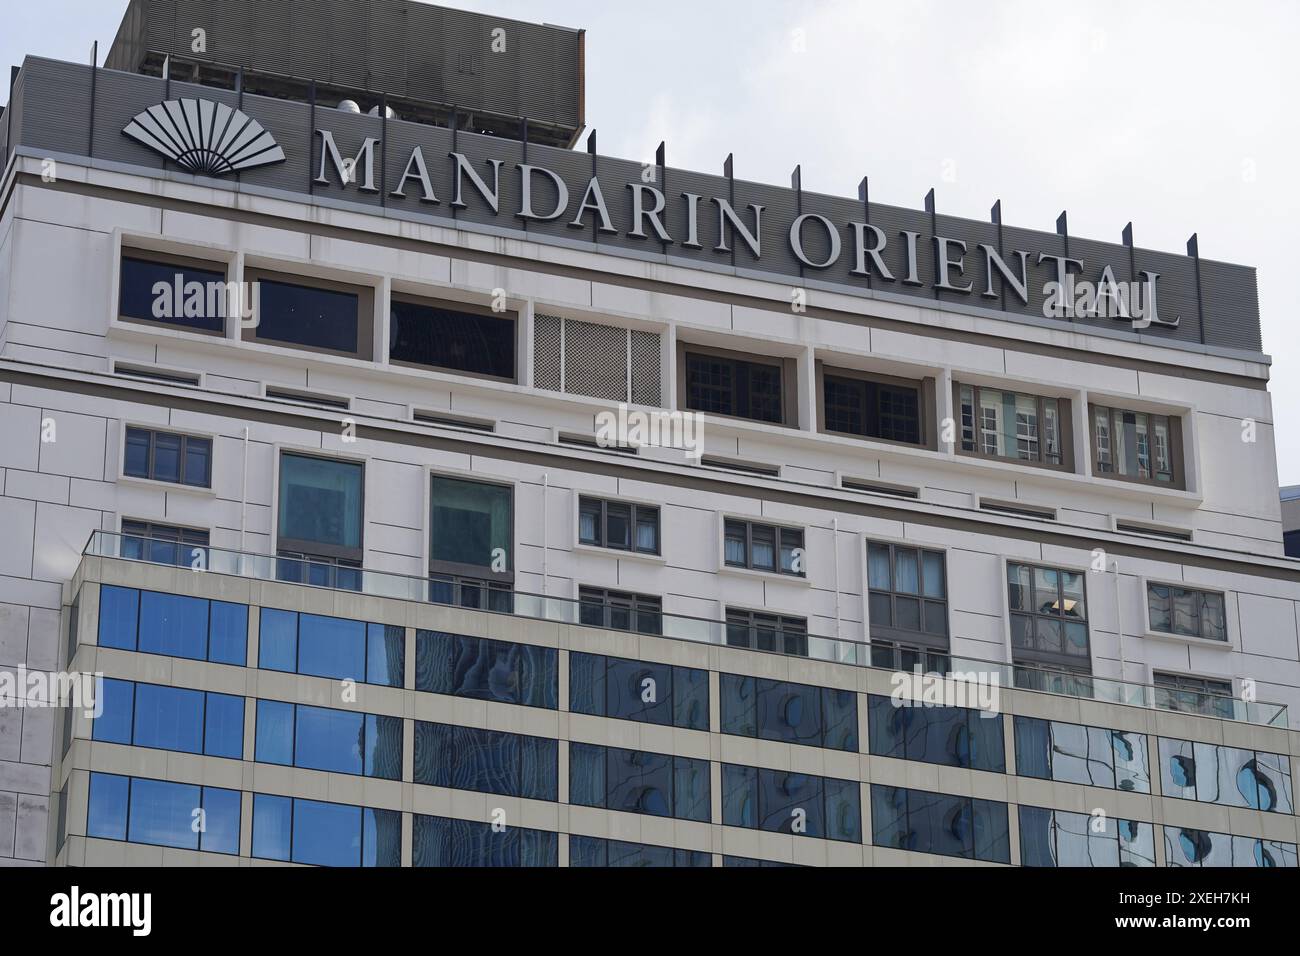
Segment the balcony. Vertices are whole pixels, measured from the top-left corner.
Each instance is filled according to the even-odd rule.
[[[798,641],[764,640],[763,633],[754,633],[746,645],[757,653],[783,653],[810,659],[890,671],[919,669],[966,681],[995,682],[997,686],[1284,728],[1288,726],[1287,706],[1197,693],[1173,695],[1149,685],[1015,664],[963,658],[919,648],[890,645],[890,653],[872,655],[872,644],[811,634],[800,635]],[[288,575],[302,586],[359,593],[382,598],[454,606],[531,620],[591,627],[590,602],[515,591],[486,601],[481,590],[437,579],[361,569],[346,576]],[[209,547],[201,548],[206,573],[268,581],[285,581],[285,558]],[[657,611],[653,636],[723,646],[745,646],[726,622]],[[83,550],[83,555],[149,564],[153,549],[140,547],[140,538],[96,530]],[[195,566],[163,549],[170,559],[160,563]],[[634,631],[636,616],[628,616],[628,629]]]

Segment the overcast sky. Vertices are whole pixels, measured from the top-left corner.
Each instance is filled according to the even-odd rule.
[[[601,152],[636,160],[650,159],[659,140],[667,140],[670,165],[714,172],[731,151],[739,178],[784,184],[799,163],[809,190],[852,196],[863,174],[871,176],[873,201],[918,208],[932,185],[941,212],[984,220],[999,197],[1008,224],[1051,231],[1062,208],[1069,211],[1071,234],[1115,242],[1129,220],[1142,247],[1181,252],[1193,231],[1199,233],[1201,256],[1258,267],[1265,351],[1274,358],[1272,392],[1282,484],[1300,484],[1300,289],[1289,248],[1300,212],[1300,115],[1294,101],[1300,90],[1300,3],[1290,0],[1236,0],[1230,3],[1189,0],[1072,0],[1068,5],[1029,0],[821,0],[658,0],[654,3],[563,0],[459,0],[445,5],[587,29],[588,122],[599,130]],[[11,0],[5,4],[0,58],[17,65],[27,53],[84,61],[94,40],[108,49],[126,0]]]

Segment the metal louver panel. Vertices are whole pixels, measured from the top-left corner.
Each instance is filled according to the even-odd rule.
[[[538,388],[556,391],[561,390],[562,348],[561,337],[563,319],[554,316],[536,315],[534,322],[534,385]]]
[[[631,361],[632,403],[653,406],[661,406],[661,336],[657,333],[635,330],[631,334]]]
[[[583,321],[566,321],[564,346],[565,392],[616,402],[627,402],[627,330]]]

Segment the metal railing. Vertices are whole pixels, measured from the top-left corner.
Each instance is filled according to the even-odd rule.
[[[604,614],[599,624],[591,621],[592,602],[516,591],[509,592],[508,599],[487,599],[487,588],[449,588],[444,580],[365,569],[351,569],[346,582],[314,583],[315,576],[303,572],[297,559],[204,546],[191,548],[189,554],[176,553],[176,561],[149,561],[140,537],[95,530],[82,554],[147,563],[164,563],[207,573],[296,584],[394,599],[468,608],[521,618],[610,629]],[[1269,726],[1288,727],[1286,705],[1199,694],[1188,707],[1188,694],[1171,695],[1149,685],[1016,663],[997,662],[961,657],[918,647],[916,658],[939,664],[945,674],[956,679],[990,682],[996,679],[998,686],[1153,709],[1169,710]],[[790,647],[758,627],[658,611],[653,616],[654,630],[637,630],[670,639],[725,646],[745,647],[761,652],[782,653]],[[874,668],[870,643],[806,633],[796,644],[797,657]],[[469,592],[479,596],[478,601],[465,598]]]

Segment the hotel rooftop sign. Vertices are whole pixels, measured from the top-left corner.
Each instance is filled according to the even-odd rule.
[[[235,119],[265,133],[258,146],[278,161],[249,165],[240,157],[202,154],[206,166],[242,191],[303,193],[395,215],[585,247],[615,254],[739,273],[783,283],[992,309],[1033,322],[1053,313],[1052,298],[1076,284],[1098,290],[1091,307],[1073,311],[1065,321],[1167,340],[1254,352],[1261,349],[1255,270],[1176,254],[1070,237],[1062,222],[1056,234],[1016,228],[995,220],[987,223],[941,215],[932,206],[916,211],[869,202],[865,180],[856,199],[820,195],[800,189],[797,175],[790,188],[745,182],[728,175],[710,175],[667,167],[662,160],[640,163],[450,129],[79,65],[29,57],[15,84],[13,102],[0,130],[7,156],[16,147],[38,156],[86,156],[178,176],[190,174],[175,156],[223,142],[218,130],[188,130],[186,116]],[[167,121],[140,137],[140,116]],[[1127,289],[1137,290],[1128,310],[1113,307]],[[169,138],[159,133],[172,122],[180,124]]]

